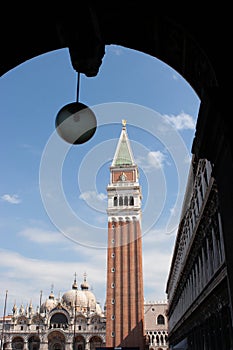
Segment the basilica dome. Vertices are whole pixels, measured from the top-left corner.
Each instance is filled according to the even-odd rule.
[[[57,302],[57,301],[54,296],[54,295],[52,290],[51,292],[48,299],[41,305],[40,311],[42,312],[51,311],[55,306],[56,308]]]
[[[74,307],[75,305],[81,307],[86,307],[87,305],[87,299],[84,293],[82,293],[82,291],[76,289],[72,289],[64,293],[62,297],[62,303],[66,305],[67,306]]]
[[[89,285],[86,280],[86,277],[84,277],[84,280],[82,284],[81,285],[81,290],[84,295],[85,295],[87,302],[87,307],[89,307],[90,311],[94,311],[95,312],[97,308],[97,304],[95,295],[89,290]]]
[[[103,313],[99,304],[96,300],[96,298],[93,292],[89,290],[89,285],[86,280],[86,276],[84,273],[84,279],[80,286],[80,290],[75,278],[71,289],[65,292],[61,297],[55,298],[52,290],[47,300],[41,305],[40,312],[45,313],[49,312],[58,306],[58,304],[73,313],[76,308],[76,311],[81,312],[85,314],[91,314],[95,313],[101,316]]]
[[[89,290],[89,285],[86,280],[86,276],[84,273],[84,281],[80,284],[81,289],[79,291],[77,283],[75,278],[72,287],[72,289],[64,293],[61,299],[62,304],[68,308],[73,308],[76,306],[78,311],[90,313],[96,313],[100,315],[102,314],[102,311],[100,306],[97,302],[94,293]]]

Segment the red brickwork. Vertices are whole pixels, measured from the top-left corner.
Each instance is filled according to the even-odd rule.
[[[138,221],[132,221],[122,222],[114,223],[110,222],[108,232],[109,236],[108,245],[107,290],[106,315],[106,347],[117,347],[121,346],[134,347],[138,347],[144,350],[144,330],[143,326],[144,310],[143,282],[142,273],[142,246],[140,224]]]
[[[124,169],[124,174],[126,175],[127,179],[126,181],[131,181],[131,182],[135,181],[135,171],[125,171]],[[112,173],[112,180],[113,184],[114,182],[118,182],[120,179],[121,174],[122,176],[123,171],[116,171]]]

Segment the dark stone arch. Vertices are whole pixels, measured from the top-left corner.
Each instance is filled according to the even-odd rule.
[[[79,10],[83,15],[78,17],[69,6],[56,7],[56,13],[47,16],[45,8],[41,5],[37,9],[37,16],[30,18],[21,8],[21,14],[12,22],[10,27],[1,29],[4,34],[1,39],[2,47],[1,68],[0,73],[1,75],[27,60],[48,52],[64,48],[68,48],[73,68],[89,76],[97,76],[105,51],[105,45],[115,44],[133,49],[153,56],[169,65],[183,76],[193,88],[200,97],[203,92],[203,86],[207,88],[217,85],[216,73],[213,67],[213,55],[206,51],[209,47],[208,34],[212,36],[214,30],[219,34],[219,25],[217,30],[215,29],[219,11],[213,11],[210,18],[196,10],[197,17],[193,14],[197,6],[192,6],[192,17],[189,13],[179,16],[186,10],[177,4],[171,13],[166,9],[160,8],[155,10],[152,3],[143,4],[135,2],[128,6],[124,6],[121,1],[107,6],[98,2],[91,1],[87,3],[79,3]],[[211,21],[209,31],[207,31],[206,21]],[[40,13],[43,14],[43,26],[41,22]],[[16,36],[20,37],[21,41],[14,40]],[[30,45],[32,37],[35,45]],[[84,26],[89,30],[83,31]],[[121,23],[119,27],[119,17]]]
[[[29,337],[28,342],[28,350],[39,350],[40,346],[40,340],[38,335],[33,335]]]
[[[84,350],[85,348],[85,340],[83,336],[81,335],[79,335],[75,337],[74,345],[74,349],[77,350]]]
[[[21,337],[17,336],[13,338],[12,343],[12,350],[23,350],[24,346],[24,339]]]
[[[103,341],[101,337],[99,336],[92,336],[89,341],[90,345],[90,350],[94,350],[95,348],[102,347],[103,345]]]
[[[65,350],[65,337],[61,332],[57,331],[52,331],[48,336],[48,350]]]

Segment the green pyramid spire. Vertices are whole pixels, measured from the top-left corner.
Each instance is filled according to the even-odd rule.
[[[112,166],[122,166],[133,165],[135,164],[128,137],[126,129],[126,120],[122,120],[122,126],[123,124],[122,130],[115,154],[113,161]]]

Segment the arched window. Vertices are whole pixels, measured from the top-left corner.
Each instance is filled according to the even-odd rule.
[[[124,198],[124,205],[127,206],[128,206],[128,197],[126,195]]]
[[[66,316],[64,314],[60,313],[58,313],[54,314],[51,318],[50,323],[50,328],[68,328],[68,320]]]
[[[163,325],[164,323],[165,325],[165,321],[164,316],[160,314],[159,316],[158,314],[157,320],[157,324]]]
[[[123,196],[119,197],[119,205],[122,206],[123,206],[123,197],[121,197]]]
[[[117,196],[115,196],[114,199],[114,206],[117,206]]]
[[[129,202],[130,205],[134,205],[134,197],[132,196],[130,196],[130,204]]]

